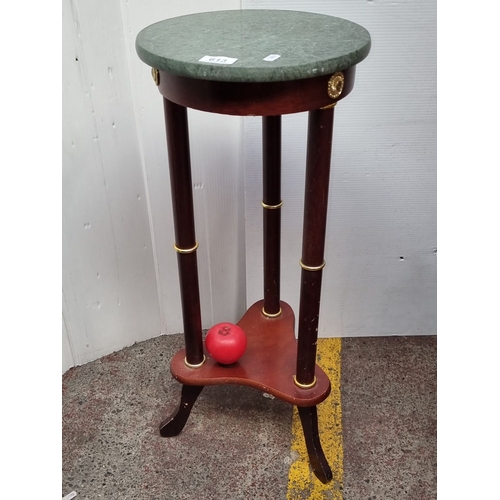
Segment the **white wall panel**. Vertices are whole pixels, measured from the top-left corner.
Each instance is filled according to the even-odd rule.
[[[160,334],[160,321],[147,208],[131,93],[120,6],[117,2],[80,2],[76,0],[63,2],[63,274],[64,316],[75,364],[81,364],[140,340]]]
[[[211,114],[189,110],[189,123],[197,239],[199,243],[198,260],[203,327],[207,328],[220,320],[237,321],[245,309],[245,268],[242,139],[242,118]],[[131,76],[137,120],[149,197],[153,237],[155,242],[158,289],[162,314],[162,330],[171,333],[183,331],[177,269],[177,257],[173,249],[174,237],[162,98],[151,77],[151,68],[140,61],[135,52],[135,37],[141,29],[159,20],[198,12],[240,8],[240,2],[234,0],[186,1],[130,0],[122,3],[130,57]]]
[[[299,1],[277,1],[243,0],[243,8],[271,8],[317,12],[345,18],[358,23],[368,29],[372,37],[372,49],[368,58],[358,65],[354,91],[336,107],[326,251],[327,264],[323,276],[320,336],[418,335],[436,333],[436,7],[433,1]],[[282,297],[298,312],[300,276],[299,261],[301,250],[304,177],[307,113],[283,117],[283,192]],[[261,119],[244,118],[245,187],[246,193],[247,290],[249,304],[262,297],[262,210],[260,206],[261,192]]]
[[[179,2],[112,0],[108,2],[65,0],[63,6],[63,312],[63,369],[92,360],[138,341],[164,333],[182,332],[182,326],[176,258],[174,244],[162,99],[150,76],[150,68],[139,60],[135,51],[135,38],[140,29],[161,19],[206,10],[240,8],[239,0]],[[205,327],[224,319],[236,321],[245,307],[245,288],[241,119],[190,112],[195,206],[197,221],[203,323]]]

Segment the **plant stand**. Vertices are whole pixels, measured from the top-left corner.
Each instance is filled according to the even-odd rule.
[[[180,433],[201,390],[205,385],[238,384],[253,387],[298,407],[312,470],[324,484],[332,479],[332,474],[320,444],[316,406],[327,398],[331,390],[329,379],[316,363],[316,352],[325,238],[334,113],[335,104],[350,93],[354,85],[355,65],[366,57],[370,49],[370,35],[361,26],[339,18],[302,12],[259,10],[243,10],[202,13],[165,20],[147,27],[138,34],[136,44],[139,57],[153,68],[152,73],[164,102],[175,233],[175,248],[178,258],[185,341],[185,347],[175,355],[171,363],[171,373],[182,385],[181,401],[177,409],[160,427],[161,435],[167,437]],[[203,346],[197,262],[187,112],[187,107],[213,113],[262,116],[263,140],[264,298],[250,307],[238,323],[248,337],[247,351],[239,361],[229,366],[220,365],[207,355]],[[307,144],[301,283],[297,342],[294,333],[295,318],[291,307],[280,299],[281,165],[281,114],[309,112]]]

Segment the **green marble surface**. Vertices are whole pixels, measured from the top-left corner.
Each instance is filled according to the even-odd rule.
[[[310,13],[280,10],[233,10],[195,14],[168,19],[148,26],[136,36],[136,49],[140,59],[150,66],[182,76],[209,80],[243,82],[264,82],[294,80],[329,74],[345,69],[362,61],[369,53],[371,41],[368,31],[359,25],[340,18]],[[236,58],[236,63],[225,65],[199,61],[205,56]],[[273,54],[281,56],[273,61],[264,61],[266,57]]]

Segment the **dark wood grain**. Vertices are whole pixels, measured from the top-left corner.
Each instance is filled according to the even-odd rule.
[[[311,407],[299,407],[298,412],[300,417],[303,430],[310,463],[313,471],[320,481],[325,484],[332,480],[333,476],[332,472],[324,454],[319,437],[317,410],[315,405]]]
[[[280,265],[281,243],[281,208],[267,208],[263,207],[263,236],[264,250],[263,254],[264,276],[264,310],[269,314],[273,315],[279,313],[280,307]],[[278,206],[281,201],[281,116],[267,116],[262,118],[263,134],[263,204],[270,206]]]
[[[197,399],[203,388],[203,386],[189,386],[183,385],[181,393],[181,400],[175,411],[160,424],[160,435],[163,437],[172,437],[178,435],[183,429],[187,421],[193,407]]]
[[[323,265],[327,214],[334,109],[330,108],[325,110],[313,110],[309,112],[307,148],[304,211],[302,256],[301,261],[305,266],[316,267]],[[319,319],[322,275],[322,270],[309,271],[302,268],[299,312],[298,335],[297,379],[299,383],[308,384],[312,382],[314,378]]]
[[[166,98],[180,105],[199,110],[232,115],[274,116],[307,111],[329,105],[348,96],[354,86],[355,72],[355,66],[342,71],[345,79],[343,91],[339,98],[333,100],[328,96],[327,85],[331,75],[324,75],[312,78],[279,82],[221,82],[183,77],[162,71],[159,72],[159,91]]]
[[[176,246],[181,249],[190,249],[195,247],[196,243],[193,201],[188,125],[186,108],[164,98],[164,107],[168,150],[171,190]],[[201,363],[203,358],[202,325],[196,250],[191,253],[178,253],[178,264],[187,362],[195,365]]]

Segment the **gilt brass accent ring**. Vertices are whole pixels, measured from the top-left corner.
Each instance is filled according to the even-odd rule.
[[[315,386],[317,382],[317,379],[315,375],[314,378],[312,382],[308,384],[302,384],[297,381],[296,376],[297,375],[293,375],[293,380],[295,385],[298,387],[303,389],[307,389],[311,388]]]
[[[331,77],[328,82],[328,94],[331,99],[335,99],[339,97],[343,91],[344,83],[344,76],[342,72],[336,72]]]
[[[272,313],[267,313],[263,307],[262,310],[262,314],[267,317],[270,318],[275,318],[281,315],[282,313],[282,311],[281,306],[278,312],[279,313],[270,314]]]
[[[308,266],[304,264],[303,264],[302,260],[299,261],[301,268],[307,271],[319,271],[323,269],[326,265],[326,261],[323,261],[323,264],[322,264],[318,266]]]
[[[176,252],[182,254],[186,254],[193,253],[197,249],[199,245],[197,241],[195,245],[195,246],[191,248],[187,249],[182,249],[180,248],[176,245],[175,244],[173,245]]]
[[[266,204],[262,201],[261,203],[263,207],[263,208],[268,209],[277,209],[282,207],[283,203],[283,201],[276,205],[270,205]]]
[[[184,359],[184,363],[187,367],[192,368],[198,368],[202,366],[205,362],[206,361],[206,357],[207,356],[203,355],[203,360],[198,364],[191,364],[188,362],[186,356]]]

